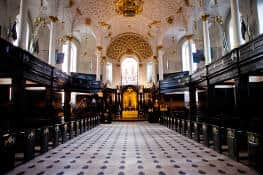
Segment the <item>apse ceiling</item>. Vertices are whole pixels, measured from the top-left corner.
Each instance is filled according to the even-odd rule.
[[[144,37],[140,35],[135,33],[128,32],[119,35],[113,38],[107,50],[107,56],[110,58],[120,60],[123,55],[126,54],[137,55],[139,59],[147,59],[149,58],[153,55],[151,47]]]

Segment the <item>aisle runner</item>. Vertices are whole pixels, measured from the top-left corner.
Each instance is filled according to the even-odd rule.
[[[13,170],[8,174],[47,175],[82,175],[86,174],[93,175],[146,175],[183,175],[188,174],[192,175],[203,174],[216,175],[227,174],[232,175],[247,174],[251,175],[258,174],[251,169],[224,156],[219,154],[214,151],[199,144],[192,140],[180,135],[175,132],[157,124],[150,124],[146,122],[122,122],[109,125],[101,125],[92,130],[81,135],[37,158]]]

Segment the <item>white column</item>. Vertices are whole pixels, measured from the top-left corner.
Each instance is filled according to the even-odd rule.
[[[205,62],[206,65],[210,63],[211,63],[211,53],[210,38],[209,34],[208,19],[209,15],[206,14],[202,16],[203,28],[203,32],[204,46]]]
[[[68,40],[68,43],[67,48],[68,52],[66,53],[68,53],[67,58],[67,73],[69,74],[71,71],[71,40]]]
[[[156,70],[157,56],[153,56],[152,67],[152,80],[155,85],[157,83]]]
[[[56,32],[57,24],[56,26],[57,17],[53,16],[51,18],[50,16],[51,22],[50,27],[50,31],[49,46],[49,64],[51,65],[55,65],[55,58],[56,54],[55,56],[56,48]]]
[[[102,47],[98,46],[97,49],[97,55],[96,70],[96,81],[100,81],[102,79],[100,78],[101,72],[101,61],[102,51]]]
[[[239,4],[238,0],[230,0],[231,8],[231,15],[233,30],[233,40],[234,38],[233,48],[236,48],[240,46],[241,44],[241,26],[240,22],[241,23],[239,12]]]
[[[25,5],[26,1],[24,0],[20,0],[20,8],[19,13],[20,15],[19,16],[18,27],[19,29],[17,37],[18,35],[18,46],[24,49],[27,49],[24,47],[26,47],[25,43],[26,39],[26,22],[25,24],[26,20],[26,3]]]
[[[164,55],[162,48],[162,46],[158,46],[157,50],[158,48],[158,61],[159,65],[158,63],[159,67],[158,66],[159,69],[159,81],[162,80],[163,80],[163,53]]]
[[[186,36],[188,44],[189,58],[189,74],[192,74],[193,70],[193,63],[192,48],[192,34],[190,34]]]

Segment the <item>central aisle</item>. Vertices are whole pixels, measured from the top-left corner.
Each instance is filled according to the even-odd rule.
[[[189,174],[193,175],[200,174],[208,174],[212,175],[221,174],[247,174],[251,175],[256,173],[247,167],[230,159],[183,136],[158,124],[150,124],[147,122],[120,122],[107,125],[101,125],[77,137],[39,157],[13,170],[8,174],[24,174],[33,175],[37,174],[58,175],[82,175],[86,174],[93,175],[145,175],[172,175],[181,174],[179,175]]]

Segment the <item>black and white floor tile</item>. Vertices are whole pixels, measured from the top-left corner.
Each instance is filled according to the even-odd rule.
[[[30,161],[16,168],[7,174],[14,175],[106,175],[197,175],[222,175],[226,174],[233,175],[254,175],[259,174],[252,169],[212,150],[167,128],[158,124],[150,124],[147,122],[118,122],[108,125],[101,125],[85,133]]]

